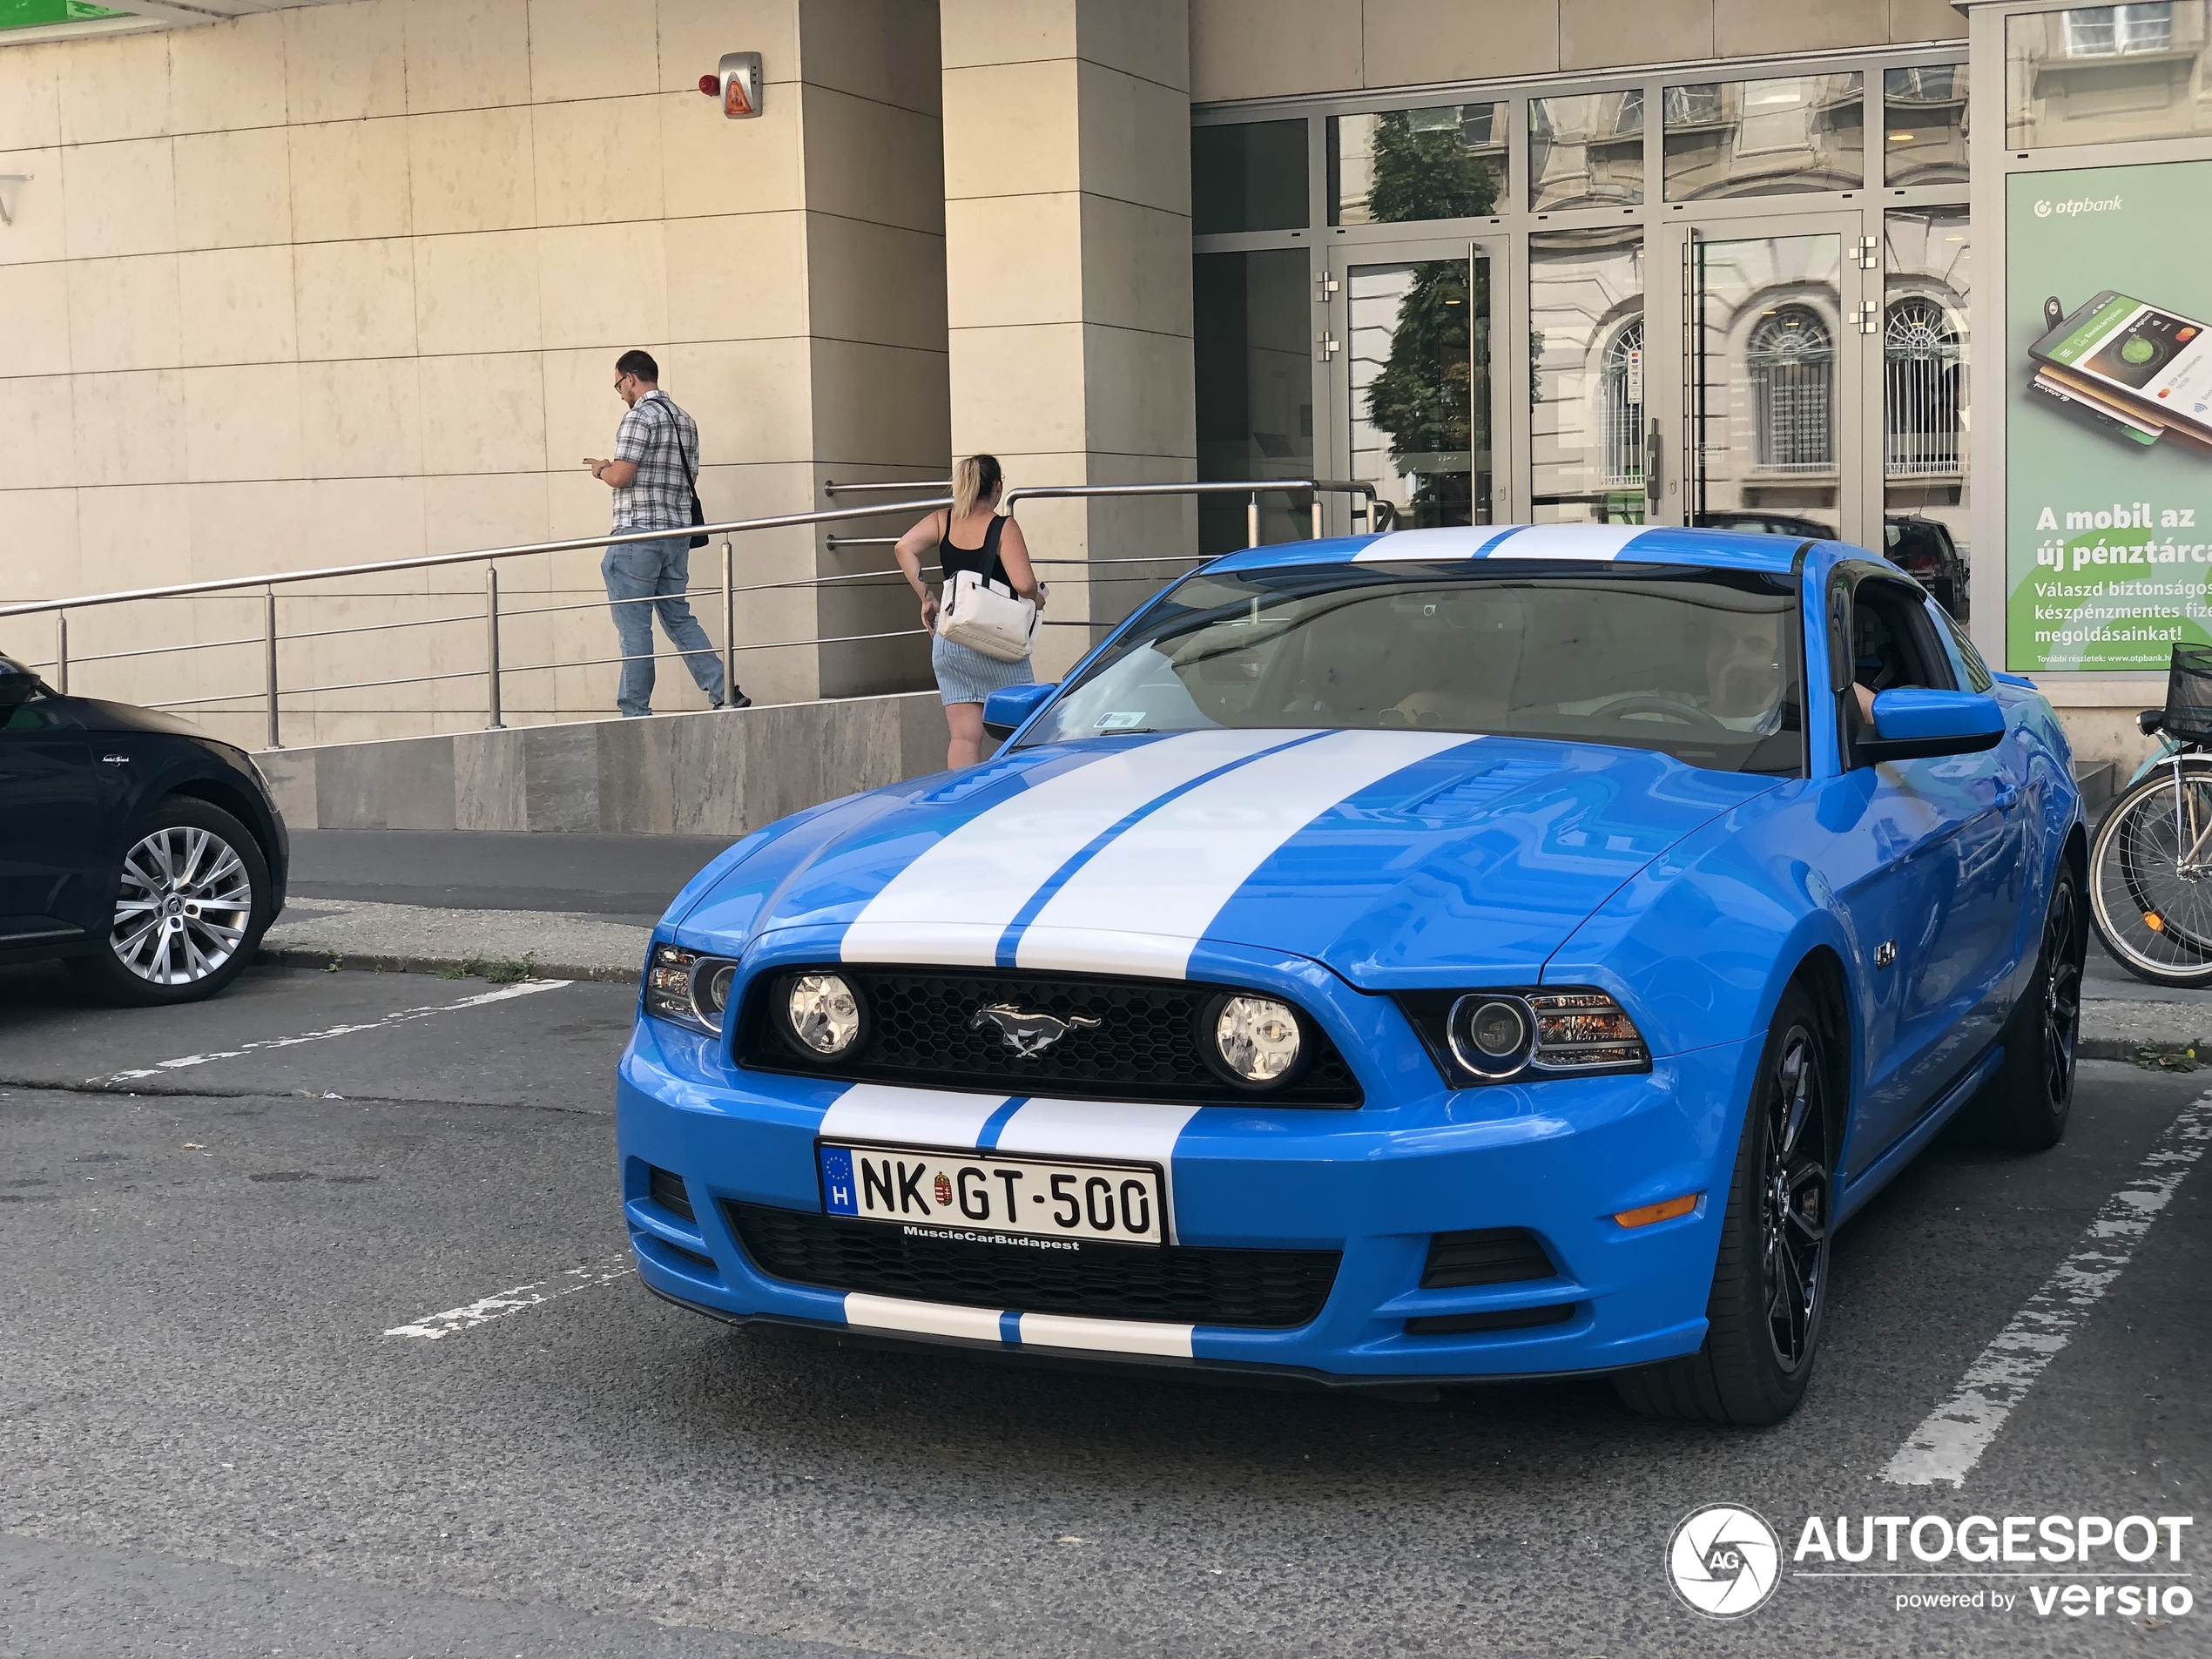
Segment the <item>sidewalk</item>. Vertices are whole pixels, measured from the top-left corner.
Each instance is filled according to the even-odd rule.
[[[264,940],[263,957],[293,965],[395,972],[499,971],[524,962],[536,976],[629,982],[639,978],[651,927],[682,885],[728,844],[719,838],[467,832],[294,831],[293,884],[288,908]],[[2093,941],[2084,984],[2081,1052],[2087,1057],[2134,1059],[2139,1048],[2197,1045],[2212,1061],[2212,990],[2166,991],[2128,977]]]

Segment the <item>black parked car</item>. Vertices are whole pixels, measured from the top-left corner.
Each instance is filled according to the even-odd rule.
[[[1913,515],[1892,515],[1885,520],[1883,552],[1887,560],[1915,578],[1948,614],[1964,622],[1969,590],[1967,561],[1959,552],[1948,528],[1938,520]]]
[[[110,999],[144,1005],[186,1001],[219,993],[252,961],[263,934],[284,906],[289,851],[287,828],[260,772],[244,752],[160,712],[57,693],[21,664],[0,656],[0,964],[57,958]]]

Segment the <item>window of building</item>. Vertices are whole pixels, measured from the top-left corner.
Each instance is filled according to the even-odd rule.
[[[1885,182],[1892,187],[1964,183],[1968,179],[1968,80],[1965,64],[1915,66],[1885,71],[1884,77]]]
[[[1643,93],[1639,88],[1599,93],[1533,98],[1529,102],[1529,205],[1532,211],[1547,212],[1595,206],[1636,205],[1644,201]]]
[[[1892,211],[1884,216],[1883,531],[1892,549],[1903,546],[1955,549],[1962,566],[1970,544],[1969,314],[1972,288],[1970,217],[1965,205]],[[1939,600],[1958,610],[1966,599],[1961,583],[1951,579],[1949,597],[1939,590]]]
[[[1850,73],[1672,86],[1665,90],[1663,133],[1665,198],[1669,201],[1851,190],[1864,184],[1864,78]]]
[[[2212,82],[2207,79],[2207,0],[2157,0],[2153,3],[2084,7],[2010,17],[2006,19],[2006,146],[2014,149],[2180,137],[2212,131]]]
[[[1193,233],[1199,234],[1302,229],[1309,224],[1306,121],[1294,120],[1194,126],[1191,132]]]
[[[1602,358],[1601,389],[1602,416],[1605,442],[1605,482],[1609,489],[1642,489],[1645,477],[1645,435],[1643,380],[1644,320],[1639,314],[1616,328]]]
[[[1745,359],[1751,392],[1757,468],[1762,472],[1786,475],[1830,472],[1836,465],[1831,415],[1834,404],[1834,346],[1832,335],[1817,312],[1803,305],[1784,305],[1767,314],[1750,329]]]
[[[1343,116],[1329,119],[1331,223],[1343,225],[1419,221],[1489,215],[1497,211],[1507,187],[1507,104],[1490,102]]]

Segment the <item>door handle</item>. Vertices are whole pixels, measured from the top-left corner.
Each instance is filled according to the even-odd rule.
[[[1645,469],[1648,517],[1656,513],[1663,490],[1663,436],[1660,421],[1655,416],[1649,420],[1646,437]]]
[[[2019,800],[2023,792],[2023,786],[2016,785],[2008,786],[2000,785],[1996,793],[1995,803],[1997,809],[2001,813],[2009,813]]]

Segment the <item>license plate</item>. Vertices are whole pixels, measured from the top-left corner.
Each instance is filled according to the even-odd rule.
[[[978,1152],[821,1143],[818,1149],[825,1209],[829,1215],[901,1224],[925,1237],[971,1238],[980,1233],[1156,1245],[1164,1244],[1163,1182],[1158,1166],[997,1157]]]

